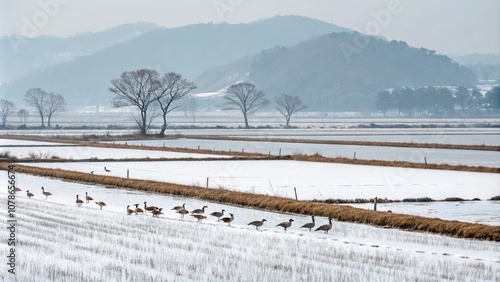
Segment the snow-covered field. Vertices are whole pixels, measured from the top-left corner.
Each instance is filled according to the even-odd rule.
[[[297,153],[311,155],[318,153],[324,156],[331,157],[340,157],[353,158],[355,152],[358,159],[398,161],[406,161],[422,163],[426,160],[429,163],[477,166],[500,167],[500,152],[496,151],[462,150],[438,149],[414,148],[375,146],[335,145],[295,143],[278,142],[242,141],[229,141],[198,139],[181,139],[157,140],[135,140],[121,141],[118,143],[153,146],[163,146],[187,148],[195,149],[199,147],[203,149],[211,149],[225,151],[242,151],[278,155],[281,150],[281,155],[291,155]]]
[[[17,281],[443,281],[497,281],[500,276],[500,245],[496,242],[459,239],[429,234],[381,228],[351,223],[335,222],[329,234],[298,228],[312,219],[308,216],[278,213],[255,209],[248,209],[199,200],[86,184],[75,183],[17,173],[16,181],[21,190],[16,199],[17,230],[16,235]],[[210,189],[222,188],[294,198],[294,186],[300,200],[334,198],[349,199],[374,197],[396,199],[423,197],[442,199],[447,197],[480,198],[478,202],[415,204],[411,203],[379,204],[377,210],[421,215],[446,219],[500,225],[499,204],[485,200],[500,194],[500,175],[496,174],[289,161],[234,161],[193,160],[189,161],[30,163],[29,165],[125,177],[156,180],[176,183],[205,186],[208,176]],[[33,153],[74,159],[97,158],[200,158],[221,157],[216,155],[186,154],[155,151],[62,146],[42,147],[40,142],[4,141],[0,145],[18,158]],[[142,207],[145,200],[150,205],[162,207],[164,214],[157,218],[147,215],[126,215],[126,206],[136,204]],[[202,223],[187,215],[183,218],[170,208],[184,203],[189,211],[207,205],[207,218]],[[235,217],[230,227],[208,214],[223,209]],[[76,194],[83,200],[87,191],[95,200],[78,208],[75,203]],[[7,211],[7,189],[0,190],[0,208]],[[260,231],[248,225],[250,221],[267,219]],[[276,224],[294,219],[292,227],[286,232]],[[41,193],[41,186],[53,194],[47,200]],[[327,218],[316,218],[316,227],[327,223]],[[8,230],[2,227],[0,234],[1,238],[8,238]],[[105,201],[106,205],[101,211],[94,201]],[[1,255],[0,262],[6,270],[7,257]],[[7,173],[0,170],[0,179],[7,181]],[[31,200],[26,197],[27,188],[35,195]],[[8,215],[4,212],[0,216],[5,223]],[[1,280],[12,281],[4,273]],[[24,145],[30,147],[6,147],[10,145]],[[244,151],[251,151],[252,142]],[[105,165],[110,171],[103,171]]]
[[[152,159],[165,158],[194,158],[227,158],[228,156],[209,154],[184,153],[160,151],[129,149],[103,148],[84,146],[71,146],[49,147],[37,147],[33,146],[27,147],[0,147],[0,152],[8,152],[17,158],[22,159],[30,158],[30,156],[35,156],[44,159],[59,158],[76,160],[83,159],[123,159],[148,158]]]
[[[355,128],[345,129],[328,129],[306,128],[301,128],[297,129],[167,129],[166,135],[191,135],[204,136],[208,135],[246,137],[272,137],[302,139],[325,140],[345,140],[366,141],[389,142],[438,143],[447,144],[480,145],[485,145],[500,146],[500,129],[467,128],[459,129],[452,128],[424,129],[406,129],[402,128],[394,129],[359,129]],[[4,130],[4,134],[22,135],[60,136],[77,135],[96,135],[100,136],[111,135],[111,136],[137,133],[137,130],[126,129],[122,130],[52,130],[48,129],[46,130]]]
[[[428,197],[439,200],[449,197],[459,197],[465,199],[479,198],[483,201],[465,204],[457,203],[442,213],[421,214],[419,206],[414,206],[416,211],[405,205],[388,207],[395,213],[408,213],[453,220],[460,220],[472,222],[481,222],[494,225],[500,225],[500,205],[492,205],[487,199],[500,195],[500,174],[435,170],[408,169],[385,167],[290,161],[174,161],[154,162],[109,162],[69,163],[32,163],[28,165],[50,168],[58,168],[72,171],[89,172],[95,170],[95,173],[124,177],[129,173],[131,178],[161,181],[205,187],[208,176],[210,187],[214,189],[221,188],[232,190],[294,198],[294,187],[300,200],[325,199],[367,199],[375,197],[393,199]],[[112,172],[103,172],[102,166],[107,167]],[[472,209],[463,209],[464,205]]]
[[[125,177],[128,169],[132,178],[160,181],[191,185],[196,183],[204,187],[208,176],[210,188],[220,188],[292,198],[294,194],[293,187],[297,189],[299,199],[305,200],[335,198],[346,199],[364,198],[364,199],[376,197],[394,199],[429,197],[436,199],[443,199],[447,197],[454,197],[487,199],[500,194],[500,174],[437,170],[353,165],[347,164],[325,163],[279,160],[266,161],[256,160],[242,161],[164,161],[134,162],[42,163],[31,163],[27,165],[83,172],[96,171],[101,174],[112,176]],[[97,171],[104,166],[108,167],[112,172]]]
[[[329,234],[299,229],[301,225],[310,221],[310,217],[301,215],[273,213],[261,210],[248,209],[191,199],[66,182],[22,174],[16,176],[22,191],[16,198],[16,235],[17,281],[393,281],[496,281],[500,275],[500,244],[493,242],[459,239],[423,233],[415,233],[348,223],[335,222]],[[233,213],[235,218],[230,227],[210,216],[202,222],[196,222],[190,215],[183,219],[170,208],[184,203],[188,210],[208,205],[208,213],[225,209],[226,213]],[[143,202],[164,208],[165,214],[156,219],[149,215],[125,215],[126,205]],[[105,201],[108,205],[101,210],[94,203],[76,207],[75,194],[85,195],[86,191],[98,201]],[[260,231],[247,225],[252,220],[268,219]],[[277,224],[291,218],[296,221],[286,233]],[[7,210],[6,189],[0,192],[0,209]],[[41,196],[40,186],[54,194],[47,199]],[[25,189],[33,191],[36,196],[31,199],[26,198]],[[1,228],[0,235],[3,239],[8,237],[7,228]],[[316,226],[326,223],[326,218],[316,218]],[[1,256],[0,263],[6,268],[6,256]],[[0,179],[6,179],[6,172],[0,172]],[[5,212],[0,214],[4,223],[7,219]],[[9,282],[9,277],[4,273],[3,279]]]

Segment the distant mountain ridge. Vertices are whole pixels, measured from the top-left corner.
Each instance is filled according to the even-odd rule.
[[[50,66],[40,71],[35,72],[0,87],[0,98],[17,96],[18,103],[26,91],[32,87],[37,87],[63,94],[70,106],[103,104],[108,103],[112,96],[107,89],[110,80],[117,77],[124,71],[148,67],[162,72],[175,71],[192,81],[207,69],[215,66],[229,63],[242,57],[277,45],[290,46],[315,36],[327,33],[349,31],[344,28],[317,20],[298,16],[278,16],[268,19],[245,24],[199,24],[170,29],[161,28],[153,29],[133,38],[114,44],[90,54],[81,56],[68,61]]]
[[[245,57],[230,64],[210,69],[198,78],[196,82],[200,89],[209,92],[223,88],[240,81],[250,82],[266,92],[270,98],[284,94],[297,95],[308,105],[310,110],[326,111],[339,110],[374,110],[375,94],[387,88],[406,86],[425,86],[432,85],[469,86],[476,83],[475,75],[468,69],[455,63],[449,58],[423,48],[413,48],[401,41],[389,41],[375,37],[368,37],[370,44],[351,53],[346,51],[359,34],[343,32],[319,36],[290,47],[275,47],[250,56]]]
[[[13,81],[34,72],[42,70],[54,65],[73,60],[77,57],[91,54],[121,42],[126,41],[143,34],[159,28],[157,25],[148,23],[135,23],[122,25],[102,31],[81,33],[73,36],[67,37],[42,36],[35,38],[27,38],[14,35],[0,37],[0,54],[2,54],[2,63],[0,67],[0,83],[5,83]]]

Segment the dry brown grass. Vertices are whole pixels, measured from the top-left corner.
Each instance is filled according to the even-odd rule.
[[[308,201],[300,201],[278,197],[217,189],[209,189],[198,187],[144,180],[128,179],[53,169],[41,168],[22,165],[16,165],[15,171],[19,173],[25,173],[43,176],[60,178],[66,180],[135,189],[145,191],[196,198],[217,202],[282,212],[286,212],[335,218],[340,221],[353,222],[406,230],[428,232],[461,238],[467,238],[496,241],[500,241],[500,226],[492,226],[416,216],[374,211],[355,208]],[[0,169],[6,170],[9,163],[1,162]]]

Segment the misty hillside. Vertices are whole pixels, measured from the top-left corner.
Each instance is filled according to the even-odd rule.
[[[475,75],[469,70],[455,63],[449,58],[429,50],[409,47],[405,42],[388,41],[370,36],[370,44],[364,48],[346,49],[346,45],[356,48],[354,43],[356,33],[331,33],[301,43],[292,47],[276,47],[239,60],[230,64],[209,70],[196,80],[199,90],[209,92],[221,89],[239,81],[251,82],[266,92],[270,99],[281,94],[298,95],[309,106],[309,110],[373,110],[375,94],[387,88],[403,86],[452,85],[473,85],[476,81]],[[350,56],[346,50],[355,50]]]
[[[77,57],[91,54],[121,42],[129,40],[140,35],[159,28],[155,24],[144,23],[122,25],[103,31],[91,33],[83,33],[73,36],[64,38],[49,36],[42,36],[34,38],[29,38],[13,36],[10,39],[8,36],[0,37],[0,54],[2,54],[2,63],[0,69],[0,83],[2,84],[10,82],[36,71],[44,70],[48,67],[72,60]]]
[[[474,53],[476,54],[458,55],[450,55],[451,58],[456,62],[463,65],[469,65],[484,64],[491,65],[500,64],[500,54],[480,54]]]
[[[470,68],[476,75],[479,79],[485,81],[489,84],[493,83],[496,84],[500,84],[500,54],[467,54],[469,55],[454,56],[450,56],[453,60]]]
[[[108,103],[112,96],[108,89],[110,80],[118,77],[124,71],[132,70],[140,68],[153,68],[162,72],[175,71],[187,78],[192,80],[200,75],[209,68],[228,63],[242,57],[277,45],[290,46],[315,36],[332,32],[341,32],[347,30],[335,25],[308,18],[296,16],[278,16],[266,20],[245,24],[199,24],[170,29],[157,29],[109,47],[89,55],[79,57],[73,60],[50,67],[22,78],[13,83],[0,86],[0,97],[11,97],[14,93],[19,100],[14,102],[22,104],[21,98],[30,87],[40,87],[50,91],[63,94],[70,106],[104,104]]]

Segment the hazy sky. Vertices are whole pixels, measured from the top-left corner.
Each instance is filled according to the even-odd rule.
[[[500,54],[500,0],[329,0],[37,0],[0,0],[0,35],[15,33],[31,36],[46,35],[68,36],[80,32],[97,31],[125,23],[142,22],[151,22],[166,27],[174,27],[196,23],[215,22],[239,23],[253,21],[278,15],[287,15],[291,14],[307,16],[363,32],[381,35],[389,39],[403,40],[416,47],[423,47],[447,54],[488,53]]]

